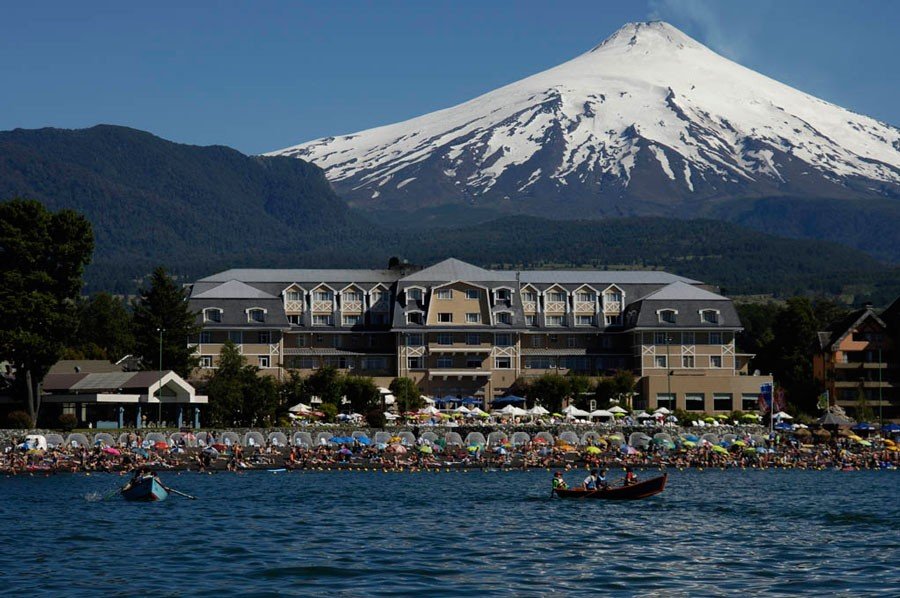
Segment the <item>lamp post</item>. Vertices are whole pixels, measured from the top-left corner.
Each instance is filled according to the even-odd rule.
[[[165,329],[161,327],[156,329],[159,334],[159,350],[158,373],[158,386],[157,395],[159,403],[158,412],[158,422],[162,423],[162,388],[161,384],[162,376],[162,342]]]
[[[672,368],[670,361],[670,346],[672,339],[671,335],[667,333],[666,340],[666,354],[667,358],[666,362],[667,366],[667,402],[672,400],[671,384],[671,380]],[[673,403],[673,409],[674,407],[674,400]]]
[[[884,427],[883,418],[883,390],[882,386],[883,382],[883,372],[884,366],[882,354],[882,345],[879,341],[878,354],[879,392],[879,423],[880,427]]]

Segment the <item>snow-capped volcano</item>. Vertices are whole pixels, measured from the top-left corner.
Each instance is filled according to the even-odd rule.
[[[565,63],[456,106],[402,122],[349,135],[319,139],[271,153],[306,159],[323,168],[338,192],[355,205],[376,209],[415,209],[445,204],[464,203],[566,218],[613,214],[653,213],[665,209],[697,210],[701,200],[772,196],[836,198],[900,194],[900,130],[799,91],[724,58],[665,22],[629,23],[593,49]]]

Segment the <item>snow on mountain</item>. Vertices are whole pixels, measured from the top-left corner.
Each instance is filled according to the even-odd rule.
[[[343,136],[319,139],[271,153],[306,159],[323,168],[337,190],[355,205],[372,208],[414,209],[451,203],[466,203],[541,214],[549,207],[567,210],[561,217],[654,212],[677,205],[696,207],[695,200],[769,196],[822,197],[900,196],[900,129],[810,96],[722,57],[665,22],[629,23],[593,49],[563,64],[488,93],[457,106],[398,123]]]

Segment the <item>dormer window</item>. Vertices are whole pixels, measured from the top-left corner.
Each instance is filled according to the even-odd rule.
[[[419,288],[408,288],[405,292],[408,301],[422,301],[422,290]]]
[[[577,295],[577,301],[585,303],[591,303],[595,301],[595,295],[590,292],[579,292]]]
[[[498,301],[510,301],[510,293],[509,289],[504,288],[496,290],[496,296]]]
[[[501,324],[510,325],[512,324],[512,312],[498,312],[496,315],[497,323]]]
[[[203,310],[204,317],[204,321],[208,322],[221,323],[222,319],[222,310],[218,308],[207,308]]]
[[[477,289],[467,289],[466,292],[466,298],[470,300],[475,300],[479,299],[479,290]]]
[[[720,313],[718,310],[706,309],[706,310],[700,310],[701,322],[707,324],[719,324],[719,319]]]
[[[347,291],[343,293],[343,302],[363,302],[363,293],[359,291]]]
[[[537,302],[537,294],[532,291],[522,291],[522,297],[523,301],[528,302]]]
[[[410,312],[406,314],[407,324],[420,325],[424,325],[424,313],[416,311],[418,312]]]
[[[302,300],[302,293],[297,290],[291,290],[286,292],[286,297],[287,301],[298,302]]]
[[[252,308],[247,310],[248,322],[253,323],[264,323],[266,316],[266,310],[261,308]]]
[[[547,298],[548,296],[548,301],[553,302],[566,302],[566,297],[565,293],[558,291],[553,291],[547,294]]]
[[[331,291],[323,290],[318,290],[313,293],[314,300],[319,301],[328,302],[333,301],[333,294]]]
[[[659,321],[661,323],[675,324],[676,322],[677,311],[670,309],[665,309],[657,311],[658,315]]]

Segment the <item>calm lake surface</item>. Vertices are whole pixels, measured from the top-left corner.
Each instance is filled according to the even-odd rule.
[[[126,479],[107,474],[0,478],[0,591],[15,595],[200,595],[459,595],[616,594],[659,595],[761,594],[898,595],[900,579],[900,472],[672,471],[665,494],[633,503],[549,499],[549,471],[424,473],[320,472],[161,475],[169,486],[200,497],[193,501],[174,496],[161,503],[128,503],[117,497],[99,500]],[[568,474],[571,485],[585,476],[581,471]]]

